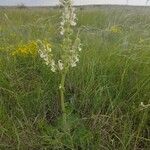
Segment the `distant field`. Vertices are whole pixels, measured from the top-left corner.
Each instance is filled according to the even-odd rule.
[[[60,80],[57,75],[52,73],[48,67],[44,65],[37,54],[35,44],[38,39],[46,41],[50,43],[53,50],[58,51],[61,38],[59,34],[60,18],[61,13],[59,9],[42,8],[26,8],[22,9],[16,8],[1,8],[0,11],[0,150],[57,150],[63,149],[67,150],[71,149],[72,142],[75,150],[149,150],[150,144],[150,43],[150,7],[141,7],[101,6],[99,7],[86,7],[77,9],[78,19],[78,25],[74,31],[80,30],[80,37],[82,41],[83,50],[80,58],[80,62],[77,68],[71,69],[67,76],[66,87],[66,99],[68,107],[74,115],[69,118],[71,129],[71,144],[68,135],[60,131],[57,119],[60,115],[58,85]]]

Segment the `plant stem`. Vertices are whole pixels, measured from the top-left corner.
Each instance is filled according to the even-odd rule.
[[[61,105],[62,115],[63,123],[63,127],[66,132],[67,129],[67,118],[65,104],[65,100],[64,96],[65,92],[65,80],[67,72],[68,71],[64,71],[61,76],[60,92],[60,97]]]

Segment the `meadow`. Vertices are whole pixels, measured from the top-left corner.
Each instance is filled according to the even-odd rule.
[[[77,8],[78,24],[74,31],[80,30],[79,36],[82,42],[82,50],[79,65],[75,68],[70,69],[67,75],[65,85],[66,89],[65,93],[66,107],[68,112],[68,122],[70,126],[70,135],[61,131],[61,124],[58,122],[61,115],[59,100],[60,99],[58,86],[61,78],[56,73],[52,73],[50,69],[44,64],[37,54],[36,41],[40,40],[48,42],[54,51],[59,51],[59,44],[61,38],[59,34],[60,20],[60,9],[44,8],[0,8],[0,150],[7,150],[72,150],[148,150],[150,146],[150,71],[150,8],[142,7],[101,6],[99,7],[94,7]]]

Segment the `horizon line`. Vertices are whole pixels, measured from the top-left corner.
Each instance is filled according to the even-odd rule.
[[[137,6],[141,7],[139,6],[145,7],[143,6],[150,7],[150,5],[146,4],[145,5],[141,5],[127,4],[82,4],[80,5],[74,5],[75,7],[78,6],[135,6],[139,7]],[[22,6],[22,5],[26,7],[57,7],[61,6],[59,4],[57,5],[27,5],[21,4],[17,4],[15,5],[0,5],[0,7],[15,7]]]

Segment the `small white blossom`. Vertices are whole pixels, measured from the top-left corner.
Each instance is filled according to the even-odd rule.
[[[142,101],[140,105],[143,107],[144,107],[144,103]]]
[[[78,62],[79,62],[79,58],[78,55],[73,53],[72,57],[70,59],[70,66],[72,67],[76,67]]]
[[[59,88],[60,89],[62,89],[62,85],[60,83]]]
[[[144,108],[149,108],[150,106],[150,104],[145,105],[142,101],[140,105],[140,106]]]
[[[65,24],[65,21],[63,21],[59,24],[62,26],[66,25]]]
[[[60,32],[61,35],[64,35],[65,31],[63,28]]]
[[[45,57],[44,53],[40,52],[40,56],[42,59],[45,58]]]
[[[76,67],[78,65],[74,62],[71,62],[71,67]]]
[[[70,23],[72,26],[76,26],[77,23],[75,21],[71,21],[71,23]]]
[[[79,62],[79,58],[76,54],[75,58],[75,62]]]
[[[64,66],[61,60],[58,61],[58,66],[60,70],[63,70]]]
[[[48,52],[47,54],[46,49],[42,50],[44,51],[40,50],[39,51],[40,57],[45,61],[46,65],[49,65]]]
[[[50,66],[51,64],[51,70],[52,72],[56,72],[56,65],[54,60],[52,58],[51,62]]]
[[[79,52],[82,51],[81,44],[81,42],[78,47]]]

